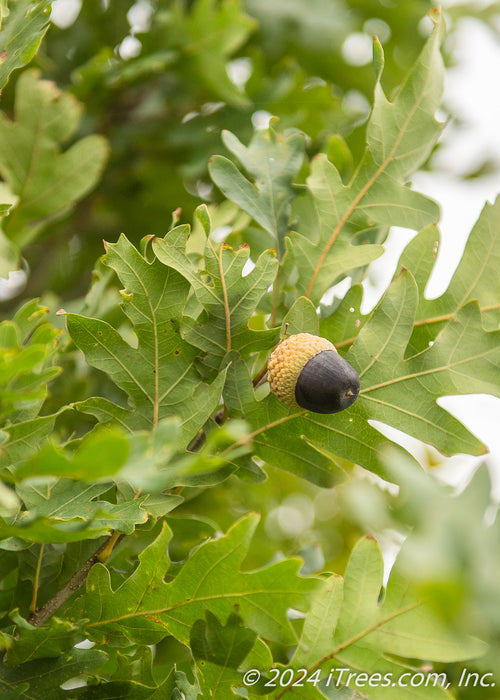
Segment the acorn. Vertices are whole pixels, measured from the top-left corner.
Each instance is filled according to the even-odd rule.
[[[275,348],[268,361],[268,379],[271,390],[282,402],[290,406],[303,408],[313,412],[325,414],[338,412],[347,408],[356,400],[360,389],[360,380],[356,371],[337,351],[334,345],[327,339],[307,333],[301,333],[287,337]]]

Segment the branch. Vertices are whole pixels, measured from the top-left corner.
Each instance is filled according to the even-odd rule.
[[[38,610],[29,615],[28,622],[35,627],[43,625],[76,591],[84,585],[92,567],[99,562],[106,562],[116,545],[123,539],[124,535],[114,531],[85,563],[64,585],[61,589]]]

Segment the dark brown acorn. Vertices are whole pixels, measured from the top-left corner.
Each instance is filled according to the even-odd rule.
[[[295,407],[301,407],[313,412],[326,414],[338,412],[350,406],[357,398],[360,388],[360,380],[358,374],[346,360],[339,355],[334,345],[326,339],[306,333],[300,333],[287,338],[274,349],[268,361],[268,378],[271,390],[283,403]]]

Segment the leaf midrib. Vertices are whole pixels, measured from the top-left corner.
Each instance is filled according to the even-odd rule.
[[[385,159],[355,197],[338,223],[335,227],[329,240],[325,247],[313,272],[306,294],[308,298],[311,296],[316,278],[320,270],[329,251],[348,219],[355,210],[357,206],[379,177],[385,170],[391,161],[394,154],[399,146],[409,124],[423,99],[429,80],[429,73],[427,73],[426,79],[418,100],[414,104],[407,116],[390,151]],[[370,153],[369,148],[366,153]]]

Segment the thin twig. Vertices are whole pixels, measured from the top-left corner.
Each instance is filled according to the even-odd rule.
[[[31,625],[37,627],[42,625],[80,588],[84,585],[92,568],[97,562],[106,562],[111,553],[124,536],[123,534],[113,532],[106,540],[85,563],[64,585],[61,589],[38,610],[34,612],[29,616],[28,621]]]
[[[200,430],[199,432],[187,447],[187,452],[197,452],[204,444],[206,440],[206,436],[204,431]]]
[[[267,372],[267,361],[255,376],[253,380],[253,384],[254,388],[257,388],[261,383],[265,376]]]
[[[33,590],[32,597],[29,609],[31,614],[36,611],[40,575],[42,559],[43,559],[44,546],[43,542],[40,547],[40,550],[37,563],[35,575],[33,583]]]

